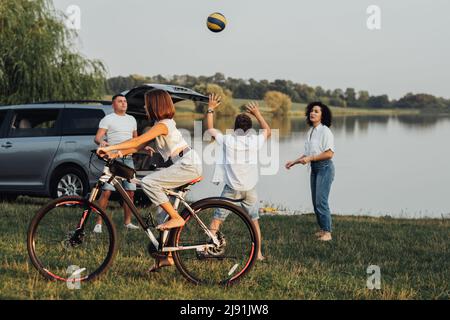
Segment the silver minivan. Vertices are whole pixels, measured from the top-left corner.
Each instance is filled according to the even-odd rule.
[[[90,150],[95,149],[94,137],[100,120],[107,114],[113,112],[110,101],[85,101],[78,101],[50,102],[24,105],[0,106],[0,199],[14,199],[19,195],[33,195],[57,197],[68,195],[76,195],[85,196],[96,181],[101,172],[103,165],[96,157],[91,157]],[[208,102],[208,97],[189,89],[179,86],[155,84],[146,84],[124,92],[128,102],[128,113],[134,116],[138,123],[138,134],[148,124],[144,108],[144,93],[153,88],[165,89],[172,97],[174,103],[184,100],[191,100],[197,103],[204,103]],[[137,171],[149,171],[150,167],[161,162],[161,157],[156,155],[151,158],[145,155],[137,154],[135,160]]]

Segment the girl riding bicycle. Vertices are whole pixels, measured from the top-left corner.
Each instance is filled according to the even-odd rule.
[[[145,93],[145,108],[150,120],[156,122],[149,131],[140,136],[122,143],[96,149],[99,157],[117,158],[146,148],[148,142],[155,139],[156,147],[165,160],[171,160],[172,165],[145,177],[140,183],[145,192],[154,203],[169,214],[170,220],[158,226],[159,230],[171,230],[160,234],[159,242],[150,229],[153,225],[153,215],[148,215],[146,222],[121,184],[122,180],[134,178],[134,171],[119,162],[105,159],[105,169],[92,191],[89,199],[71,196],[58,198],[41,208],[32,219],[27,234],[27,250],[34,267],[47,279],[70,282],[95,280],[110,267],[117,252],[117,235],[111,218],[94,202],[103,184],[108,181],[114,186],[130,209],[150,240],[147,250],[156,260],[155,265],[148,271],[156,271],[165,266],[175,265],[180,272],[186,279],[195,284],[213,284],[228,285],[236,283],[250,270],[255,263],[260,242],[254,224],[243,208],[235,204],[236,200],[220,197],[208,197],[189,204],[185,199],[189,187],[200,180],[202,169],[200,158],[187,144],[176,127],[173,117],[175,112],[172,100],[166,91],[156,90]],[[228,216],[217,232],[212,232],[208,227],[213,219],[217,209]],[[93,237],[90,231],[99,216],[103,220],[105,232],[97,233]],[[212,95],[209,100],[209,107],[213,108],[220,104],[220,97]],[[167,195],[176,198],[173,206],[169,201]],[[181,204],[181,216],[177,211]],[[77,261],[77,266],[73,265],[73,261]]]
[[[155,206],[160,206],[169,215],[170,219],[156,228],[161,231],[180,227],[184,225],[185,221],[173,207],[163,189],[171,189],[179,187],[201,176],[202,172],[202,165],[201,160],[195,150],[191,149],[180,133],[173,118],[175,114],[175,108],[172,100],[170,96],[166,91],[158,89],[148,91],[145,95],[145,109],[150,122],[154,123],[150,130],[142,135],[119,144],[99,148],[96,153],[100,156],[106,156],[110,158],[122,157],[128,154],[135,153],[139,150],[145,148],[149,141],[155,139],[157,151],[161,154],[165,161],[171,160],[174,164],[148,175],[142,179],[143,190]],[[167,265],[173,265],[173,261],[170,256],[166,259],[158,260],[155,266],[152,270]],[[218,100],[213,103],[220,103]]]

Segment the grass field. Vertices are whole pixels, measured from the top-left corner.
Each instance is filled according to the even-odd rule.
[[[328,244],[315,241],[313,234],[317,229],[313,215],[289,216],[265,216],[261,218],[263,241],[263,252],[268,258],[267,262],[258,263],[247,277],[238,285],[227,288],[212,286],[197,287],[190,284],[173,268],[167,268],[156,275],[145,272],[153,263],[146,251],[148,240],[143,232],[125,231],[122,227],[122,212],[115,203],[112,207],[120,241],[118,254],[111,269],[97,281],[90,283],[82,283],[80,290],[69,290],[65,283],[48,282],[41,277],[28,260],[26,248],[26,231],[32,216],[48,199],[21,197],[17,203],[0,203],[0,299],[7,299],[449,299],[450,268],[449,241],[450,220],[438,219],[416,220],[341,216],[334,216],[334,240]],[[381,269],[381,290],[368,290],[366,284],[368,275],[366,271],[369,265],[378,265]]]

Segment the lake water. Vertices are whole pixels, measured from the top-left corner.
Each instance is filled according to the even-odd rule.
[[[331,128],[335,137],[336,154],[333,160],[336,168],[336,174],[330,197],[330,207],[333,214],[384,216],[415,218],[430,217],[450,217],[450,116],[432,116],[404,115],[402,116],[372,116],[336,117]],[[269,204],[284,209],[288,212],[305,213],[313,212],[309,184],[309,172],[306,166],[298,165],[288,171],[284,167],[285,163],[302,155],[307,128],[303,119],[293,118],[291,119],[271,119],[271,126],[280,129],[278,170],[276,174],[261,176],[257,187],[261,205]],[[213,165],[204,164],[204,180],[193,188],[191,195],[194,199],[219,195],[222,188],[211,183]],[[193,120],[177,120],[179,127],[193,131]],[[221,130],[232,127],[233,121],[230,119],[216,123]]]

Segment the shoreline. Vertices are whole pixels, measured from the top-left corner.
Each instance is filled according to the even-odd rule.
[[[367,116],[386,116],[409,115],[420,115],[420,110],[398,110],[394,109],[380,110],[354,110],[342,111],[340,110],[336,111],[332,108],[333,117],[344,117]],[[185,119],[189,118],[196,119],[203,119],[204,115],[199,113],[182,111],[178,111],[175,116],[175,118],[181,118]],[[289,118],[294,119],[304,118],[304,113],[301,111],[291,111],[288,115]],[[275,117],[269,112],[265,110],[261,110],[264,116],[270,119]]]
[[[366,213],[357,214],[338,212],[332,212],[332,218],[355,219],[386,219],[391,220],[414,221],[446,221],[450,220],[450,212],[441,214],[440,216],[429,216],[409,215],[405,214],[405,216],[393,215],[387,213],[383,215],[381,215]],[[290,217],[315,216],[314,212],[303,212],[299,210],[294,210],[267,203],[260,205],[259,212],[260,216],[271,217]],[[44,197],[19,196],[17,200],[13,202],[0,202],[0,206],[5,206],[10,207],[24,205],[34,205],[41,206],[53,200],[52,199]],[[117,200],[111,200],[109,207],[113,210],[120,210],[121,206]],[[138,209],[142,209],[140,206]]]
[[[362,219],[378,219],[409,221],[428,221],[426,220],[435,221],[450,221],[450,213],[442,214],[439,216],[426,216],[428,215],[420,216],[413,216],[409,215],[401,216],[387,214],[383,215],[373,215],[366,213],[359,214],[337,213],[331,213],[333,219],[337,218]],[[314,212],[300,212],[292,211],[278,210],[274,212],[259,212],[260,216],[271,217],[284,217],[307,216],[315,216]]]

